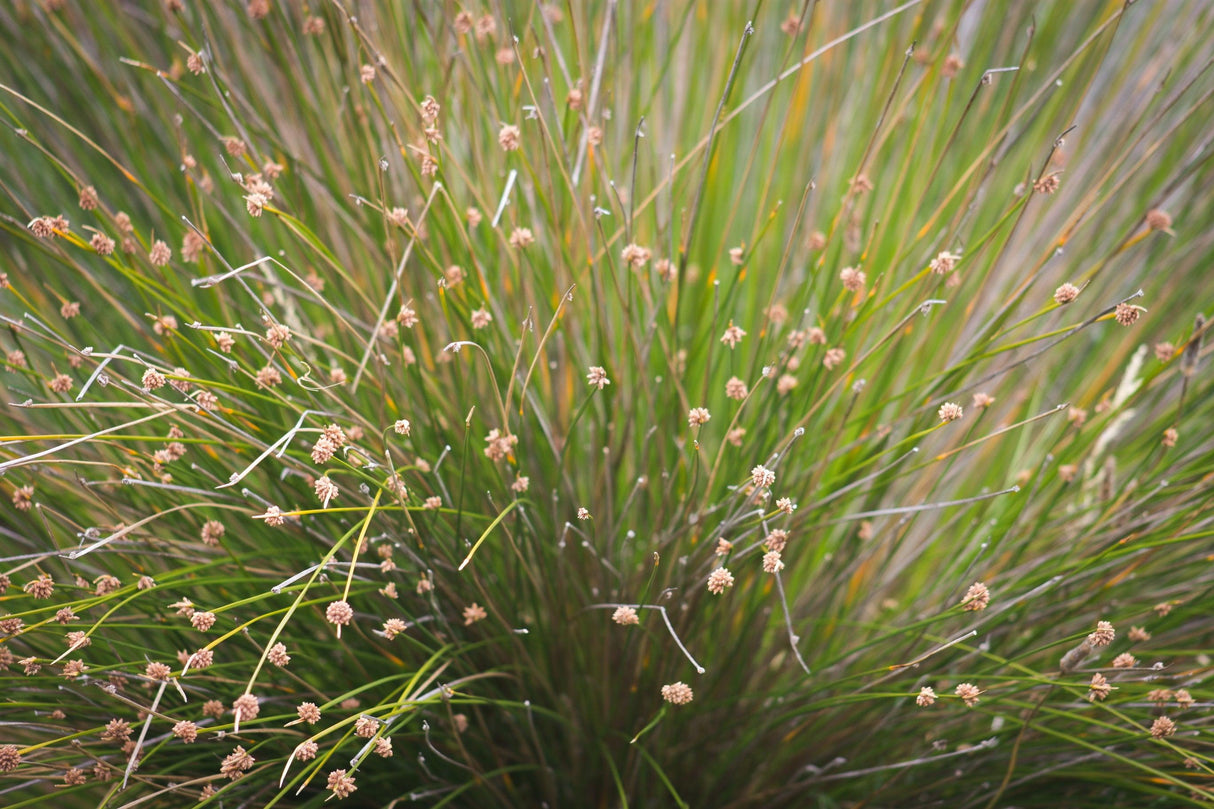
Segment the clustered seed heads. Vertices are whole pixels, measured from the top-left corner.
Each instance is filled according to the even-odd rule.
[[[934,273],[941,275],[945,275],[953,270],[960,258],[960,255],[947,251],[941,251],[929,264],[929,269]]]
[[[1114,316],[1117,323],[1123,326],[1129,326],[1135,323],[1146,310],[1142,307],[1120,302],[1115,309]]]
[[[188,720],[183,720],[176,723],[172,730],[173,734],[183,742],[187,744],[193,743],[197,739],[198,735],[197,725],[193,722]]]
[[[621,260],[634,269],[638,269],[642,267],[650,261],[652,255],[651,250],[647,248],[634,243],[630,243],[624,247],[621,253]]]
[[[333,792],[339,799],[344,799],[357,790],[354,777],[347,774],[347,769],[338,769],[329,773],[327,780],[327,788]]]
[[[955,690],[955,694],[962,699],[967,707],[974,707],[979,701],[979,697],[982,692],[975,685],[968,683],[960,683]]]
[[[721,567],[717,567],[709,576],[707,582],[707,588],[713,595],[719,595],[734,585],[734,578],[728,569]]]
[[[276,349],[281,348],[292,336],[289,327],[280,323],[276,323],[269,326],[265,333],[265,340]]]
[[[637,611],[633,607],[627,606],[618,606],[612,614],[612,620],[616,623],[623,626],[634,625],[639,624],[639,619]]]
[[[762,465],[756,465],[751,471],[751,477],[753,485],[757,488],[764,487],[769,487],[773,485],[776,479],[774,471],[768,469]]]
[[[521,133],[520,128],[516,125],[508,124],[502,126],[499,132],[498,139],[499,144],[504,151],[514,151],[519,149],[521,141]]]
[[[492,460],[497,461],[506,458],[518,442],[517,436],[510,434],[502,434],[499,429],[493,428],[485,438],[487,445],[483,450],[485,455]]]
[[[339,600],[329,604],[326,609],[326,620],[339,628],[350,623],[353,617],[354,613],[348,602],[344,600]]]
[[[220,773],[230,779],[235,780],[239,778],[252,768],[255,762],[254,757],[248,754],[242,746],[238,746],[223,761],[220,768]]]
[[[515,227],[512,231],[508,241],[511,246],[517,249],[525,249],[534,243],[535,238],[530,228],[524,227]]]
[[[1169,231],[1173,222],[1171,215],[1166,211],[1156,208],[1148,211],[1145,216],[1145,221],[1147,225],[1151,230],[1162,231]]]
[[[1060,179],[1059,172],[1054,172],[1040,178],[1033,183],[1033,190],[1038,193],[1048,194],[1052,194],[1056,192],[1060,186]]]
[[[827,350],[824,355],[823,362],[823,366],[828,370],[832,370],[846,359],[846,351],[838,346]]]
[[[1174,735],[1176,728],[1175,722],[1167,716],[1160,716],[1155,718],[1150,729],[1150,735],[1154,738],[1159,738]]]
[[[845,289],[852,292],[859,292],[864,289],[866,282],[866,274],[860,270],[850,267],[844,267],[840,273],[840,278]]]
[[[1115,638],[1115,631],[1114,627],[1110,622],[1102,620],[1098,622],[1095,630],[1087,636],[1087,640],[1093,648],[1101,648],[1110,645]]]
[[[1068,304],[1074,301],[1078,296],[1080,291],[1078,287],[1070,283],[1065,283],[1056,289],[1054,296],[1054,301],[1060,305]]]
[[[666,701],[674,705],[684,705],[690,703],[694,696],[691,687],[680,681],[671,684],[663,685],[661,689],[662,698]]]
[[[606,386],[611,384],[611,380],[608,377],[605,368],[601,366],[590,366],[586,377],[589,385],[598,387],[596,388],[601,391]]]
[[[729,348],[734,349],[746,334],[746,332],[734,324],[731,319],[723,335],[720,339],[722,343],[726,344]]]
[[[960,404],[951,402],[946,402],[938,409],[938,416],[942,422],[946,423],[958,420],[963,417],[963,409]]]
[[[463,609],[464,626],[467,626],[485,619],[487,616],[485,609],[475,602],[474,602]]]
[[[320,721],[321,716],[321,712],[316,704],[312,702],[303,702],[297,708],[297,713],[299,720],[307,724],[312,725]]]
[[[964,609],[968,611],[980,611],[986,609],[990,600],[990,593],[988,588],[983,582],[975,582],[968,589],[961,602]]]
[[[193,627],[200,631],[208,631],[214,624],[216,620],[216,615],[212,612],[195,611],[190,616],[190,622]]]
[[[1108,697],[1115,688],[1114,686],[1110,685],[1105,677],[1100,673],[1094,673],[1091,679],[1088,696],[1089,701],[1101,701]]]

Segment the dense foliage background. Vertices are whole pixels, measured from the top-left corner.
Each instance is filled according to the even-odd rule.
[[[1195,0],[1120,2],[521,2],[16,0],[0,5],[0,355],[0,490],[0,804],[316,806],[335,796],[365,806],[1202,806],[1211,802],[1212,497],[1214,406],[1203,339],[1214,293],[1213,5]]]

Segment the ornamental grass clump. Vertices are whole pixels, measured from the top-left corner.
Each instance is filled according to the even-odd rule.
[[[956,4],[934,0],[838,3],[456,3],[23,0],[0,7],[0,569],[0,801],[6,806],[625,806],[1199,806],[1209,803],[1214,589],[1209,520],[1214,421],[1204,313],[1214,308],[1212,15],[1204,2]]]

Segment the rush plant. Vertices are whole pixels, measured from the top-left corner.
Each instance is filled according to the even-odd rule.
[[[1213,6],[1199,0],[1120,2],[523,2],[18,0],[0,5],[0,381],[0,803],[6,806],[454,806],[907,807],[1206,806],[1211,799],[1214,403],[1203,343],[1214,295]]]

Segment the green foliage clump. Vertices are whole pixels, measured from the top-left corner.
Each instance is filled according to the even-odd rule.
[[[1211,7],[1203,2],[1079,3],[854,2],[488,3],[17,0],[0,9],[0,355],[0,684],[0,792],[6,805],[395,806],[1202,806],[1212,799],[1210,648],[1214,643],[1209,479],[1214,463],[1214,398],[1202,354],[1214,282]]]

